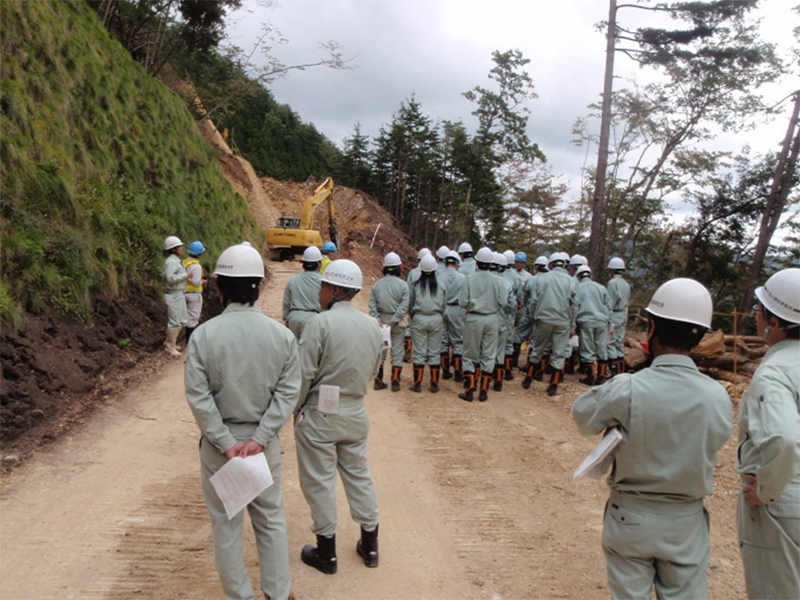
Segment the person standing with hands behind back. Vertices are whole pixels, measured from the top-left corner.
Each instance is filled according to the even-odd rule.
[[[209,478],[232,459],[264,453],[274,482],[247,506],[255,535],[261,569],[261,591],[272,600],[292,599],[286,526],[281,488],[281,452],[278,433],[296,407],[300,388],[300,370],[295,337],[289,330],[265,315],[255,306],[264,274],[264,263],[259,253],[249,245],[240,244],[227,249],[220,255],[214,273],[224,312],[197,327],[190,340],[185,368],[185,386],[187,399],[202,436],[200,446],[202,488],[212,523],[216,564],[225,597],[232,600],[252,600],[254,596],[242,549],[243,511],[230,520]]]
[[[604,518],[602,544],[607,563],[608,586],[612,598],[650,598],[655,585],[657,598],[707,598],[707,574],[710,551],[709,518],[702,499],[711,494],[718,451],[730,436],[732,425],[732,406],[726,390],[714,380],[700,373],[689,355],[712,323],[712,300],[707,288],[692,279],[680,278],[668,281],[658,288],[648,305],[648,341],[653,360],[651,366],[634,374],[624,373],[582,395],[573,404],[572,415],[582,435],[596,435],[618,426],[623,436],[614,456],[614,465],[607,482],[611,490]]]
[[[302,374],[301,398],[295,421],[295,437],[301,489],[311,509],[312,523],[311,530],[316,536],[317,546],[307,545],[301,551],[301,561],[325,574],[335,574],[338,569],[336,546],[337,515],[335,485],[337,469],[340,474],[353,519],[361,526],[361,535],[355,549],[367,567],[378,567],[378,509],[375,491],[367,461],[366,446],[369,429],[369,418],[364,401],[369,383],[377,373],[381,358],[382,338],[378,321],[353,307],[350,300],[362,289],[362,272],[351,260],[341,259],[330,263],[321,279],[320,302],[323,312],[308,321],[299,345]]]
[[[747,596],[752,599],[800,598],[800,268],[790,268],[776,273],[754,292],[759,303],[756,309],[758,331],[769,347],[740,404],[739,417],[739,443],[737,469],[743,481],[737,509],[737,526],[743,563]]]

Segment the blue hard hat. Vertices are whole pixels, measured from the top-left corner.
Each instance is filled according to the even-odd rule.
[[[206,249],[200,241],[194,241],[189,245],[188,249],[188,253],[192,256],[197,256],[205,252]]]
[[[330,241],[325,241],[321,249],[322,252],[335,252],[337,251],[337,247],[334,243]]]
[[[515,256],[515,261],[523,262],[527,263],[527,257],[525,253],[523,252],[517,252]]]

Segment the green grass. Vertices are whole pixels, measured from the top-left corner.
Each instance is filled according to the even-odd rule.
[[[219,170],[214,149],[204,141],[181,99],[151,77],[106,32],[94,14],[84,3],[0,1],[0,19],[4,30],[0,45],[0,182],[2,229],[0,236],[0,317],[6,325],[17,326],[22,311],[36,313],[46,305],[89,320],[93,301],[160,285],[161,245],[165,236],[175,234],[188,243],[199,238],[210,250],[204,258],[210,265],[223,248],[244,239],[263,244],[263,233],[253,220],[245,200],[234,192]]]

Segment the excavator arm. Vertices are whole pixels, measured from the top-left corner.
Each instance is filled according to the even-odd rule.
[[[313,195],[308,198],[305,203],[301,215],[300,228],[312,230],[315,229],[314,224],[314,213],[316,209],[321,203],[327,199],[331,219],[335,218],[333,211],[333,193],[334,183],[331,178],[326,178],[315,190]]]

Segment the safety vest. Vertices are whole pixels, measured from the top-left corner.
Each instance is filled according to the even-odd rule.
[[[191,283],[191,280],[187,280],[186,291],[187,293],[192,292],[198,292],[202,293],[203,289],[202,282],[202,277],[201,278],[201,285],[195,285]],[[183,264],[188,273],[189,267],[196,264],[198,265],[201,263],[195,258],[191,257],[184,260]],[[202,275],[202,270],[201,272],[201,277]]]
[[[321,266],[319,272],[321,275],[331,261],[332,263],[331,259],[324,255],[321,261]]]

